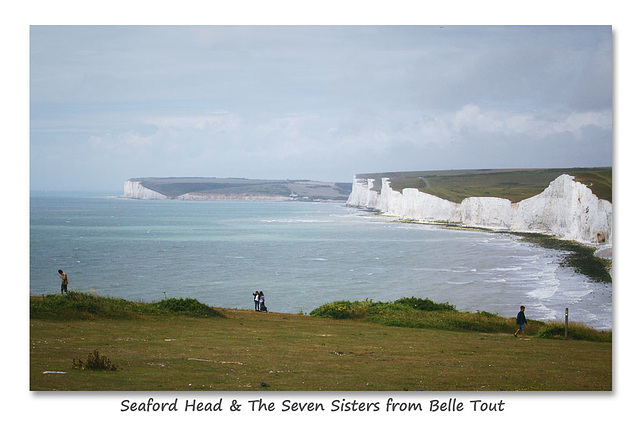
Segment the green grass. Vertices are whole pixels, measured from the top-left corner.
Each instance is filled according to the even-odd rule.
[[[30,301],[30,318],[35,319],[130,319],[138,318],[144,315],[185,315],[203,317],[218,317],[223,316],[221,312],[194,299],[181,299],[172,298],[153,303],[134,302],[123,299],[105,297],[84,293],[70,292],[65,295],[58,294],[46,295],[39,297],[32,297]]]
[[[497,197],[507,199],[514,203],[539,194],[556,178],[565,173],[575,177],[577,181],[581,182],[590,188],[596,196],[604,200],[612,201],[612,167],[599,168],[536,169],[499,169],[399,172],[356,175],[360,178],[371,178],[379,180],[383,177],[391,178],[391,188],[400,192],[405,188],[415,188],[422,192],[434,195],[443,199],[459,203],[467,197]]]
[[[510,318],[508,332],[472,332],[468,323],[483,318],[495,320],[498,316],[488,313],[458,313],[447,305],[406,299],[398,303],[351,303],[355,306],[377,306],[379,315],[387,304],[397,306],[391,311],[413,313],[420,307],[438,307],[435,311],[419,310],[426,315],[449,316],[454,330],[388,326],[360,317],[353,319],[338,319],[279,313],[258,313],[251,310],[214,309],[222,316],[191,315],[188,311],[159,310],[153,303],[147,312],[136,311],[136,315],[93,314],[87,318],[79,315],[69,319],[50,313],[30,320],[30,390],[243,391],[400,391],[431,390],[435,391],[498,390],[612,390],[612,342],[598,342],[576,337],[568,340],[535,338],[531,320],[525,338],[514,338],[515,324]],[[104,366],[117,366],[115,370],[73,369],[79,359],[86,361],[93,354],[105,360]],[[33,307],[59,296],[32,297],[32,313],[39,311]],[[556,338],[557,334],[551,330],[548,337]],[[53,371],[65,374],[44,374]]]
[[[310,316],[315,317],[358,320],[388,326],[467,332],[471,331],[487,333],[514,333],[516,328],[515,318],[505,318],[493,313],[481,311],[475,313],[461,312],[448,303],[435,303],[427,298],[423,299],[412,297],[400,299],[392,302],[354,301],[337,301],[325,304],[311,312]],[[611,331],[599,331],[574,322],[571,329],[576,329],[568,338],[602,342],[611,342],[612,338]],[[542,338],[554,338],[558,335],[554,332],[557,325],[528,319],[527,333]],[[564,337],[564,324],[561,331]]]

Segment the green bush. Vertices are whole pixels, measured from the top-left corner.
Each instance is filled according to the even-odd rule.
[[[409,298],[402,298],[395,301],[395,303],[407,305],[418,310],[425,311],[440,311],[442,310],[453,311],[457,310],[455,306],[448,303],[436,303],[427,298],[422,299],[414,297]]]
[[[179,314],[186,314],[205,317],[221,317],[222,313],[215,309],[202,303],[195,299],[190,298],[184,299],[168,298],[154,304],[159,310]]]
[[[316,317],[332,318],[337,319],[358,319],[367,318],[371,302],[367,300],[364,302],[337,301],[323,305],[313,310],[309,315]]]

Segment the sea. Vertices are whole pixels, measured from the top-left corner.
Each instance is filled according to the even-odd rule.
[[[334,202],[276,202],[133,200],[110,194],[33,192],[30,196],[30,295],[40,295],[60,292],[59,268],[69,274],[69,290],[135,301],[154,302],[166,298],[194,298],[213,307],[253,309],[253,291],[264,291],[268,310],[275,312],[307,314],[325,303],[342,300],[390,301],[411,296],[452,304],[460,311],[484,311],[514,318],[521,305],[525,305],[528,319],[565,321],[565,309],[569,308],[569,319],[599,329],[612,329],[612,284],[593,281],[570,268],[561,266],[563,253],[525,242],[510,234],[443,228],[435,225],[409,224]]]

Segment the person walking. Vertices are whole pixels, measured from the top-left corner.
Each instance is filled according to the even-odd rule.
[[[66,273],[62,270],[58,270],[59,275],[62,280],[61,287],[61,294],[69,293],[68,292],[68,277]]]
[[[524,313],[525,311],[525,306],[520,306],[520,310],[517,314],[516,319],[516,323],[519,325],[518,328],[514,334],[516,338],[519,332],[524,336],[525,334],[525,329],[524,324],[528,323]]]

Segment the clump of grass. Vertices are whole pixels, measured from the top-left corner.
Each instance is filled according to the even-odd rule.
[[[32,297],[30,303],[30,316],[34,319],[76,319],[85,320],[102,318],[119,319],[129,319],[138,318],[143,315],[181,315],[197,317],[225,317],[221,312],[194,299],[181,299],[172,298],[153,303],[134,302],[116,298],[112,298],[77,292],[70,292],[65,295],[56,294],[39,297]]]
[[[100,370],[113,371],[117,370],[117,366],[111,362],[109,358],[105,356],[100,356],[100,355],[97,349],[89,354],[86,362],[84,362],[79,358],[77,363],[75,359],[73,359],[73,368],[76,369],[83,370],[87,369],[92,370]]]

